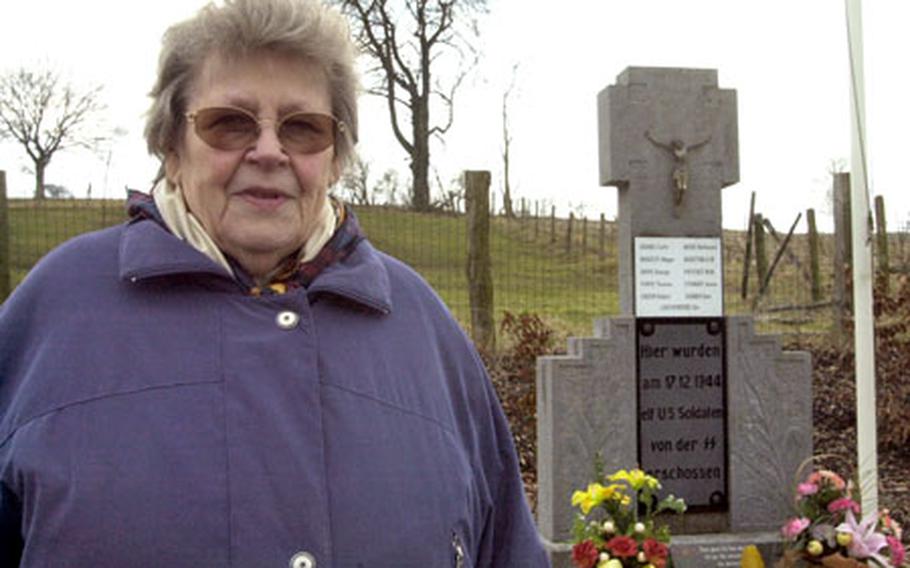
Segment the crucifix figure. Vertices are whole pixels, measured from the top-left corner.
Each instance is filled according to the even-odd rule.
[[[674,167],[672,175],[672,179],[674,183],[674,216],[679,217],[679,209],[683,201],[684,195],[688,188],[688,181],[689,177],[687,157],[689,153],[702,147],[710,141],[711,136],[695,144],[687,146],[679,139],[674,139],[667,143],[663,143],[655,139],[651,134],[650,129],[645,131],[645,137],[652,143],[658,147],[671,153],[674,160]]]
[[[620,310],[625,314],[634,314],[635,290],[634,239],[640,236],[659,237],[720,237],[722,233],[721,216],[721,189],[739,181],[739,166],[736,91],[719,88],[716,70],[629,67],[618,76],[616,83],[605,88],[598,96],[599,164],[601,185],[617,187]]]

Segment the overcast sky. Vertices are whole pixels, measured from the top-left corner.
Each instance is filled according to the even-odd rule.
[[[798,212],[815,206],[823,228],[831,225],[827,200],[831,162],[841,160],[850,167],[849,93],[845,9],[841,0],[565,0],[557,4],[532,0],[491,0],[489,14],[483,18],[479,48],[485,56],[459,96],[455,124],[445,145],[433,149],[442,180],[448,180],[464,169],[491,169],[494,189],[501,188],[501,98],[514,63],[519,63],[516,92],[510,111],[514,190],[517,196],[554,201],[562,214],[582,203],[587,216],[616,215],[616,190],[598,186],[596,97],[626,66],[667,66],[718,69],[720,87],[738,91],[741,182],[723,191],[725,227],[743,228],[751,191],[758,192],[757,207],[779,227],[787,228]],[[46,178],[82,196],[91,182],[94,196],[121,196],[124,185],[145,190],[158,165],[147,156],[141,136],[147,93],[153,81],[160,36],[169,24],[190,15],[204,3],[196,0],[159,0],[152,2],[90,0],[68,1],[32,0],[3,7],[4,32],[0,36],[0,70],[48,61],[78,84],[104,83],[111,125],[125,131],[110,148],[96,154],[72,152],[54,157]],[[863,6],[869,169],[872,195],[885,195],[891,229],[910,219],[910,193],[905,169],[910,113],[905,57],[910,51],[910,2],[865,1]],[[362,99],[361,153],[372,162],[376,176],[390,166],[407,175],[407,160],[392,138],[384,105],[369,97]],[[19,146],[0,143],[0,169],[6,169],[12,196],[29,194],[33,181],[23,169],[29,163]]]

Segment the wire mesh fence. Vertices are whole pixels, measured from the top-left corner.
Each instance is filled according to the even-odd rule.
[[[74,236],[120,223],[127,219],[124,200],[92,199],[49,199],[43,200],[21,199],[8,199],[9,242],[10,250],[9,254],[10,278],[13,286],[17,285],[40,258],[49,251]]]
[[[498,321],[505,313],[536,312],[561,335],[589,335],[595,318],[619,314],[616,223],[603,218],[559,217],[549,210],[545,214],[538,208],[538,215],[523,209],[515,217],[495,216],[491,219],[490,243],[494,286],[494,313]],[[752,269],[747,297],[742,296],[746,234],[725,230],[723,255],[726,314],[754,313],[761,331],[787,334],[826,333],[830,328],[833,316],[832,297],[833,272],[831,235],[821,236],[821,300],[813,296],[809,270],[808,241],[806,234],[795,234],[776,267],[768,289],[760,298],[757,293],[760,283]],[[404,208],[388,206],[358,206],[354,209],[367,235],[376,246],[410,265],[432,285],[465,328],[471,322],[466,271],[467,255],[467,230],[465,216],[457,212],[417,213]],[[8,205],[11,280],[14,287],[46,252],[73,236],[119,223],[127,219],[123,200],[36,200],[10,199]],[[906,238],[896,234],[894,250],[904,251]],[[771,239],[768,249],[773,253],[780,244]]]

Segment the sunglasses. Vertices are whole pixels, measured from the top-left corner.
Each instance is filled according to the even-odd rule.
[[[275,121],[270,119],[262,119],[243,109],[232,107],[209,107],[186,113],[187,120],[194,125],[194,130],[201,140],[211,147],[219,150],[232,151],[244,149],[254,144],[259,137],[264,122],[274,122],[278,140],[286,151],[297,154],[312,154],[321,152],[334,144],[337,131],[344,131],[346,125],[332,116],[319,113],[298,112],[287,115]]]

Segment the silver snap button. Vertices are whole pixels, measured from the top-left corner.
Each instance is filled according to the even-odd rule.
[[[316,562],[313,556],[307,552],[299,552],[293,555],[289,564],[290,568],[316,568]]]
[[[300,318],[298,314],[292,311],[282,311],[277,315],[276,320],[277,325],[282,329],[287,330],[293,329],[298,325]]]

